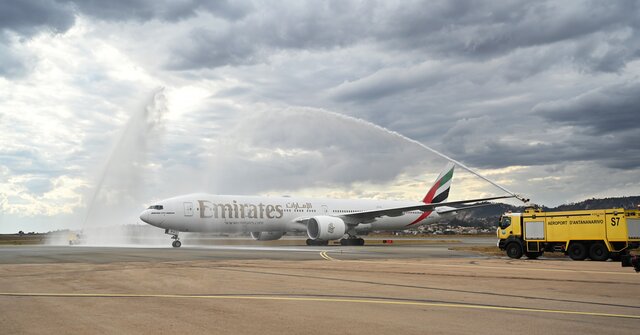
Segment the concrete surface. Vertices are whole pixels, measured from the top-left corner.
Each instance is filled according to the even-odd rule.
[[[471,333],[514,334],[582,333],[587,334],[634,333],[640,328],[640,275],[613,262],[575,262],[563,259],[515,260],[448,251],[446,246],[434,245],[343,247],[237,247],[180,248],[34,247],[0,247],[0,334],[148,334],[171,333],[236,334],[323,334],[334,333],[363,334],[467,334]]]

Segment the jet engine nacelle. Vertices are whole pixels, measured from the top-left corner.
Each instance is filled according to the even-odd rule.
[[[277,240],[281,238],[285,233],[286,232],[251,232],[251,237],[255,240],[260,241],[264,241]]]
[[[310,217],[307,227],[307,233],[310,239],[317,240],[325,240],[325,241],[338,239],[343,237],[347,229],[347,227],[343,220],[339,218],[330,216],[316,216],[311,218]]]

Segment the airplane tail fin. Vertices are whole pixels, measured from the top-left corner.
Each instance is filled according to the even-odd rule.
[[[440,174],[433,185],[425,196],[422,201],[427,204],[434,203],[439,203],[447,200],[449,193],[455,165],[451,162],[446,165],[444,170]]]

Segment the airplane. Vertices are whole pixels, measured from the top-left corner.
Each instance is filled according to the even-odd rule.
[[[455,165],[449,162],[421,201],[403,201],[364,199],[327,199],[282,197],[194,194],[175,197],[157,202],[142,212],[139,218],[144,222],[157,227],[165,229],[165,234],[172,235],[172,246],[176,248],[181,246],[178,232],[216,232],[220,233],[249,232],[254,240],[261,241],[277,240],[289,232],[306,232],[308,237],[305,244],[319,246],[328,245],[329,241],[340,239],[340,245],[364,245],[364,240],[358,236],[374,231],[393,231],[413,229],[425,224],[437,222],[455,215],[458,211],[488,205],[477,202],[514,197],[511,195],[447,202]],[[464,207],[452,207],[464,204]]]

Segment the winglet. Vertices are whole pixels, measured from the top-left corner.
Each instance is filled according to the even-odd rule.
[[[447,200],[449,193],[455,165],[451,162],[446,165],[444,170],[440,174],[431,188],[424,197],[422,201],[427,204],[434,203],[439,203]]]

